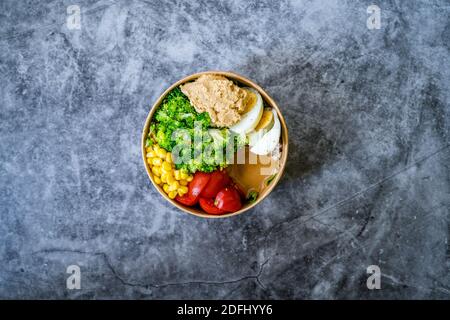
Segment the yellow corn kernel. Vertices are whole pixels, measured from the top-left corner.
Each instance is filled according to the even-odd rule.
[[[179,193],[180,193],[184,194],[188,192],[188,187],[184,186],[179,186],[179,188],[177,189]]]
[[[160,167],[154,166],[153,165],[152,170],[153,174],[159,177],[160,175],[161,177],[161,172]]]
[[[176,182],[176,181],[172,175],[170,174],[168,174],[167,177],[167,183],[171,185],[172,184],[175,182]]]
[[[151,158],[147,158],[147,163],[151,165],[152,164],[152,160],[154,159]]]
[[[188,188],[186,187],[180,187],[177,189],[178,195],[182,196],[186,194],[188,192]]]
[[[169,193],[169,185],[168,184],[164,184],[163,187],[163,189],[165,193]]]
[[[172,158],[172,156],[170,152],[167,152],[166,154],[165,161],[169,163],[169,164],[173,163]]]
[[[147,153],[153,151],[151,147],[147,147],[146,150]]]
[[[189,181],[185,180],[181,179],[183,180],[179,180],[180,185],[185,186],[187,186],[188,182]]]
[[[147,158],[151,158],[155,157],[155,155],[154,151],[151,150],[147,152],[146,156]]]
[[[161,159],[165,159],[167,153],[165,149],[161,148],[159,148],[156,152],[156,153]]]
[[[176,191],[179,187],[179,183],[176,181],[175,181],[171,184],[169,184],[169,191]]]
[[[162,162],[163,161],[159,158],[153,158],[152,163],[154,166],[161,166]]]
[[[168,171],[168,172],[172,170],[172,168],[171,164],[165,161],[162,163],[162,168],[167,171]]]
[[[186,172],[182,171],[181,170],[180,177],[182,179],[187,179],[188,175]]]
[[[161,167],[162,172],[167,174],[168,175],[172,175],[172,171],[170,169],[169,171]]]
[[[162,172],[161,175],[161,180],[163,183],[167,183],[167,178],[168,176],[166,172]]]
[[[189,182],[193,180],[193,176],[189,176],[185,179]]]
[[[174,176],[176,180],[180,180],[180,171],[178,170],[174,170]]]
[[[160,185],[162,181],[161,181],[160,177],[154,176],[154,180],[156,184]]]
[[[170,199],[174,199],[177,195],[177,191],[170,191],[168,194],[168,195]]]

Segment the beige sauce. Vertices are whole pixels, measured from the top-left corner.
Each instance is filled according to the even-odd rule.
[[[254,190],[260,192],[267,186],[266,181],[276,173],[279,172],[280,160],[274,160],[268,156],[259,156],[254,154],[249,151],[249,146],[237,152],[242,152],[241,155],[245,154],[245,161],[235,161],[235,163],[228,166],[227,169],[229,175],[243,190],[247,195],[249,191]]]
[[[181,91],[187,96],[197,112],[208,112],[211,119],[212,124],[217,127],[229,127],[236,123],[240,120],[242,113],[247,109],[251,99],[256,102],[256,95],[236,85],[230,80],[223,76],[210,74],[206,74],[199,77],[197,80],[181,85]]]

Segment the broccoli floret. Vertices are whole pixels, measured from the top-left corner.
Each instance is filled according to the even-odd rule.
[[[172,146],[170,136],[165,130],[165,128],[161,127],[157,130],[156,136],[156,140],[161,147],[169,151],[173,150],[172,149]]]
[[[169,93],[158,110],[155,115],[157,133],[156,134],[156,140],[159,145],[168,151],[172,151],[173,146],[175,146],[177,141],[173,139],[174,130],[188,128],[193,128],[195,118],[197,114],[187,98],[178,87]]]
[[[211,122],[210,117],[208,113],[207,112],[203,112],[203,113],[198,114],[195,120],[196,122],[200,122],[202,129],[207,129],[209,126],[210,128]]]

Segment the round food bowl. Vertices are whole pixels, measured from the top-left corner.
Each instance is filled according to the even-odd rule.
[[[193,74],[183,78],[173,84],[161,94],[152,107],[148,115],[142,132],[141,145],[142,157],[147,174],[153,185],[162,197],[175,207],[183,211],[196,216],[204,218],[222,218],[234,216],[243,213],[256,206],[264,200],[276,186],[281,178],[284,171],[287,159],[288,149],[288,130],[284,119],[279,107],[271,97],[258,85],[252,81],[242,76],[232,72],[220,71],[206,71]],[[154,180],[151,173],[151,169],[146,160],[146,149],[145,144],[151,122],[154,114],[168,93],[179,85],[195,80],[203,74],[211,74],[222,75],[238,84],[238,85],[253,88],[259,92],[266,105],[276,110],[281,126],[281,140],[280,142],[282,146],[279,170],[270,184],[261,191],[255,202],[244,204],[242,208],[235,212],[219,215],[210,215],[201,210],[194,207],[187,207],[170,198]]]

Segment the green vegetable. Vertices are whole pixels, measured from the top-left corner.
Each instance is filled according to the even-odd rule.
[[[266,186],[267,186],[273,181],[277,174],[275,174],[271,176],[266,180]]]
[[[257,191],[252,190],[252,191],[249,192],[246,199],[249,203],[251,203],[255,202],[259,194]]]
[[[211,172],[218,168],[223,168],[229,163],[237,149],[246,144],[246,137],[233,134],[227,129],[213,129],[207,130],[212,125],[208,112],[197,113],[185,95],[181,91],[178,87],[169,93],[156,113],[153,134],[156,141],[161,147],[170,152],[171,152],[177,169],[184,169],[191,173],[198,171]]]
[[[177,142],[171,137],[176,129],[193,129],[195,121],[196,122],[206,129],[210,124],[210,119],[207,113],[198,114],[190,103],[187,97],[181,92],[180,88],[177,87],[169,93],[158,110],[155,115],[156,125],[156,140],[160,146],[170,152]]]
[[[145,147],[149,147],[153,145],[154,141],[155,123],[151,123],[149,128],[149,132],[146,139],[145,143]]]

